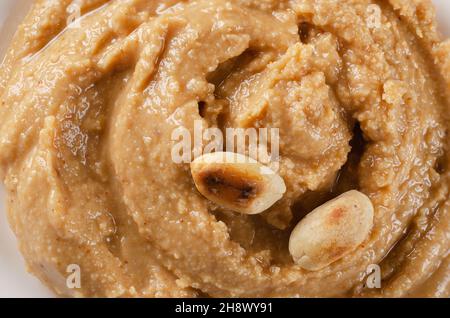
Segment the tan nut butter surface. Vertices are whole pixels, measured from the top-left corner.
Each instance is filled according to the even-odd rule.
[[[144,297],[219,296],[271,297],[276,296],[369,296],[402,297],[413,296],[450,297],[449,226],[449,128],[450,42],[443,42],[436,30],[434,11],[429,0],[400,0],[378,1],[380,20],[374,19],[373,1],[289,0],[207,0],[191,1],[163,0],[82,0],[80,27],[66,28],[71,0],[37,1],[16,34],[0,70],[0,173],[8,192],[9,219],[30,271],[60,294],[77,296]],[[203,120],[205,127],[280,128],[280,174],[288,188],[282,199],[260,216],[238,215],[220,210],[197,192],[187,164],[175,164],[171,158],[171,132],[181,125],[193,131],[194,120]],[[289,234],[302,217],[330,199],[353,188],[369,196],[374,206],[374,226],[367,240],[355,250],[316,273],[305,270],[294,263],[288,251]],[[366,268],[371,264],[381,265],[382,289],[372,291],[364,288]],[[66,267],[77,263],[82,271],[81,290],[65,289]]]

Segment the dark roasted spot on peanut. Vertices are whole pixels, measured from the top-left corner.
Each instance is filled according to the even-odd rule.
[[[241,205],[248,204],[257,197],[261,190],[260,181],[258,177],[250,175],[246,176],[242,176],[228,172],[227,174],[223,169],[207,170],[201,174],[200,179],[209,193],[229,202],[233,202]]]

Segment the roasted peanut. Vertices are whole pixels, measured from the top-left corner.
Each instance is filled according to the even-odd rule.
[[[200,193],[208,199],[220,206],[233,211],[245,214],[258,214],[268,209],[281,198],[287,189],[283,180],[276,172],[254,160],[249,157],[240,154],[228,152],[217,152],[201,156],[191,163],[191,171],[194,182]]]
[[[305,217],[295,228],[291,234],[289,244],[289,250],[296,264],[307,270],[313,271],[317,271],[322,269],[353,251],[364,242],[369,235],[373,225],[374,208],[371,201],[367,196],[360,192],[354,190],[345,193],[317,208]]]

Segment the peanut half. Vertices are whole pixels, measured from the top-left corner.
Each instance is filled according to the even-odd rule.
[[[351,190],[317,208],[300,221],[291,234],[289,244],[289,250],[296,264],[307,270],[313,271],[317,271],[322,269],[345,256],[353,251],[364,242],[369,235],[373,226],[374,210],[371,200],[364,194],[358,191]]]
[[[275,172],[268,167],[263,165],[251,158],[240,154],[229,152],[214,152],[216,153],[206,154],[198,158],[191,163],[191,171],[194,182],[199,192],[208,199],[213,202],[222,207],[239,213],[252,215],[261,213],[269,208],[276,202],[281,199],[286,190],[284,180]]]

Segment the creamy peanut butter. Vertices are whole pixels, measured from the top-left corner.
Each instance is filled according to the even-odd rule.
[[[450,44],[437,34],[434,10],[430,0],[349,1],[315,0],[153,0],[80,0],[80,20],[71,19],[71,0],[41,1],[36,2],[15,35],[0,70],[0,175],[7,188],[9,220],[30,271],[59,294],[72,296],[143,297],[379,297],[450,297],[449,229],[449,126]],[[191,130],[198,119],[208,128],[279,128],[280,156],[278,174],[287,186],[282,198],[260,215],[239,215],[203,196],[197,189],[188,164],[175,163],[171,157],[172,131],[181,126]],[[289,239],[295,226],[314,209],[349,190],[357,190],[368,197],[373,206],[373,223],[353,248],[309,271],[295,262],[289,251]],[[66,288],[67,267],[76,263],[81,271],[81,288]],[[381,267],[381,289],[367,287],[367,268],[375,264]]]

